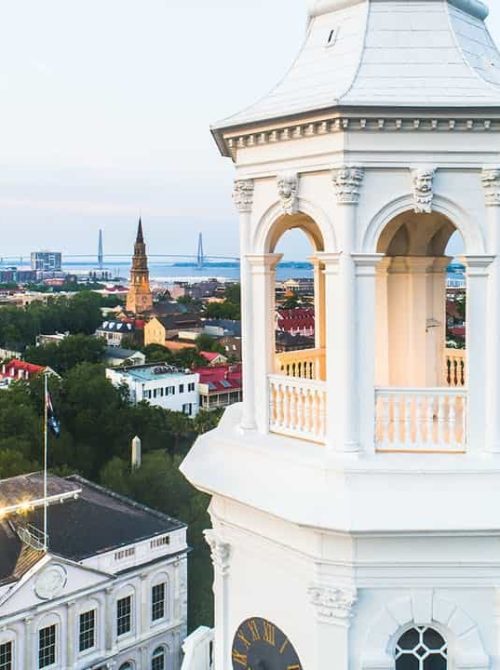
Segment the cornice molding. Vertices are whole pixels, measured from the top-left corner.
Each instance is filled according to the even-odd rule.
[[[384,114],[376,115],[372,114],[362,115],[345,113],[321,120],[305,121],[304,120],[276,122],[272,128],[267,128],[236,131],[228,129],[223,135],[223,140],[231,156],[238,150],[252,147],[296,140],[315,136],[347,132],[384,132],[388,133],[407,132],[441,132],[445,133],[456,132],[500,132],[500,117],[499,110],[492,110],[490,115],[484,109],[481,117],[461,115],[404,115]]]

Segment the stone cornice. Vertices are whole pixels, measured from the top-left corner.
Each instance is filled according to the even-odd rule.
[[[278,120],[269,124],[237,129],[217,129],[213,131],[217,142],[223,154],[234,157],[239,149],[291,141],[309,137],[347,132],[383,132],[387,133],[410,132],[438,132],[442,133],[459,132],[500,132],[500,108],[484,108],[476,110],[435,110],[433,115],[430,110],[402,110],[399,116],[393,111],[368,109],[361,111],[336,111],[324,116],[317,114],[309,120],[303,117]]]

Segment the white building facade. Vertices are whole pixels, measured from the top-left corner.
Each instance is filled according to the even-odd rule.
[[[200,438],[182,465],[183,472],[195,486],[211,495],[212,529],[207,533],[215,568],[215,670],[254,668],[362,670],[482,670],[500,668],[500,560],[500,358],[497,341],[500,330],[500,57],[484,24],[488,11],[480,0],[312,0],[306,38],[298,58],[277,87],[254,106],[216,126],[213,131],[221,152],[236,163],[235,202],[240,214],[242,274],[244,403],[228,409],[218,429]],[[298,353],[294,365],[282,366],[275,352],[273,330],[275,268],[281,257],[274,252],[281,236],[294,227],[302,229],[310,241],[315,274],[316,348]],[[467,343],[464,381],[456,373],[458,363],[445,345],[445,303],[448,242],[457,231],[463,240],[467,279]]]
[[[51,478],[49,489],[49,530],[53,521],[48,553],[43,552],[23,528],[24,521],[14,512],[5,515],[0,531],[2,549],[0,591],[0,667],[4,670],[155,670],[179,669],[181,664],[181,645],[187,629],[187,560],[186,527],[181,523],[128,501],[78,478],[63,480]],[[41,475],[10,479],[14,485],[18,479],[22,490],[25,480],[41,485]],[[18,554],[12,574],[7,574],[8,555]],[[37,503],[27,514],[38,520]],[[121,534],[122,543],[112,545]],[[0,483],[1,493],[8,479]],[[124,533],[123,522],[129,527]],[[82,550],[87,541],[88,551]],[[144,522],[144,533],[139,532]]]
[[[172,411],[181,412],[194,418],[199,412],[199,395],[198,390],[199,374],[181,371],[161,363],[138,365],[118,369],[106,368],[106,377],[117,387],[124,385],[128,387],[130,395],[130,401],[135,404],[145,401],[152,405]]]

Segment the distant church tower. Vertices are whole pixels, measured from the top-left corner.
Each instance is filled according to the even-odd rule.
[[[149,273],[141,219],[139,219],[136,241],[134,247],[134,256],[133,256],[129,291],[127,296],[126,311],[137,315],[144,314],[151,311],[153,307],[153,299],[149,281]]]
[[[499,670],[500,657],[500,55],[486,28],[487,6],[480,0],[310,0],[306,38],[292,67],[268,96],[212,129],[220,151],[235,163],[234,200],[240,216],[244,401],[227,409],[217,429],[200,437],[180,467],[193,485],[211,496],[209,541],[215,572],[214,670]],[[274,313],[277,249],[282,235],[299,227],[310,241],[315,284],[316,348],[284,353],[275,352]],[[467,292],[466,349],[449,348],[446,339],[446,286],[449,240],[457,232],[463,239]],[[206,629],[185,643],[199,643]]]

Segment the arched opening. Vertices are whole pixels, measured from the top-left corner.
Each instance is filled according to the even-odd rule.
[[[324,268],[321,257],[325,245],[318,225],[308,216],[300,213],[292,216],[282,216],[275,223],[268,234],[267,249],[278,260],[271,277],[274,298],[268,318],[273,320],[274,348],[270,391],[271,413],[271,429],[276,431],[303,435],[317,440],[324,430],[324,425],[320,425],[324,414],[316,405],[323,400],[322,389],[326,376],[325,319],[325,287]]]
[[[407,630],[398,640],[396,647],[394,656],[395,660],[395,670],[447,670],[448,664],[448,647],[446,641],[440,633],[431,627],[419,626]]]
[[[465,416],[462,392],[466,384],[465,269],[457,260],[457,255],[464,251],[460,233],[448,217],[440,213],[423,214],[407,211],[396,216],[386,225],[378,240],[377,251],[385,256],[377,271],[377,304],[376,387],[391,390],[378,408],[378,441],[380,446],[380,429],[385,433],[383,442],[408,448],[426,446],[433,450],[439,445],[446,449],[462,449],[465,442]]]
[[[160,646],[155,649],[152,655],[151,660],[151,670],[166,670],[166,652],[165,648]]]

